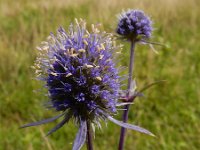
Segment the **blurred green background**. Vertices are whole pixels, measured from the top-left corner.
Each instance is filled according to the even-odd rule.
[[[156,54],[146,45],[138,45],[136,48],[136,59],[134,75],[137,81],[138,89],[149,83],[162,79],[168,80],[166,83],[152,88],[145,92],[145,97],[138,99],[132,107],[129,117],[129,122],[146,128],[153,132],[157,137],[155,138],[132,131],[128,131],[126,141],[125,150],[200,150],[200,16],[200,0],[125,0],[121,1],[113,0],[48,0],[37,0],[33,1],[23,0],[0,0],[0,150],[67,150],[71,149],[72,145],[77,129],[71,122],[49,137],[44,138],[45,133],[54,126],[56,122],[41,126],[19,130],[19,126],[30,122],[54,116],[54,112],[46,110],[42,105],[46,98],[42,94],[34,93],[33,90],[41,88],[41,84],[34,80],[34,72],[30,69],[36,57],[36,52],[35,47],[48,36],[50,32],[56,32],[57,27],[62,26],[67,29],[70,22],[77,18],[84,18],[89,24],[101,22],[104,30],[110,32],[114,32],[117,21],[116,14],[120,13],[122,9],[133,8],[142,9],[153,19],[155,28],[152,40],[168,45],[164,47],[155,46],[160,54]],[[117,149],[118,138],[120,130],[118,126],[108,122],[107,127],[103,123],[103,131],[97,129],[94,144],[96,150],[113,150]],[[129,46],[126,42],[120,64],[124,66],[128,65]],[[116,116],[119,120],[121,115]]]

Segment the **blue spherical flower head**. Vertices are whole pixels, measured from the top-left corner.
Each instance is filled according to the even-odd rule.
[[[52,107],[58,111],[70,112],[75,119],[79,123],[84,120],[94,122],[102,115],[102,111],[107,113],[112,114],[116,112],[116,105],[118,94],[116,94],[119,90],[118,74],[118,70],[115,68],[115,64],[112,60],[112,50],[114,49],[110,35],[106,36],[98,33],[98,29],[93,26],[93,33],[89,33],[85,28],[85,22],[77,23],[76,26],[71,26],[68,34],[61,27],[58,31],[57,37],[51,36],[51,41],[49,41],[47,46],[49,47],[48,51],[45,56],[49,58],[40,58],[39,63],[45,65],[45,70],[41,70],[47,75],[45,79],[49,91]],[[43,53],[41,56],[43,57]]]
[[[48,38],[47,42],[43,42],[39,48],[38,46],[39,55],[36,59],[34,69],[35,67],[38,79],[44,81],[48,91],[50,101],[49,102],[48,108],[52,108],[61,113],[60,115],[41,121],[32,123],[22,126],[23,127],[35,126],[51,122],[61,117],[65,118],[51,130],[46,134],[48,135],[54,132],[60,128],[72,118],[80,127],[73,145],[73,150],[79,150],[86,140],[87,122],[88,122],[94,125],[100,126],[100,120],[108,119],[117,124],[127,128],[137,130],[144,133],[151,133],[146,130],[137,126],[130,125],[116,120],[110,116],[116,113],[118,102],[120,86],[119,79],[118,70],[114,61],[113,60],[113,52],[120,48],[115,44],[112,35],[104,32],[100,32],[96,26],[92,25],[92,31],[90,34],[86,29],[86,23],[81,19],[79,23],[76,19],[76,24],[71,24],[67,33],[63,28],[58,29],[57,36],[51,34]]]
[[[45,82],[49,95],[50,102],[48,106],[62,113],[61,115],[45,120],[23,126],[24,127],[38,125],[50,122],[64,115],[64,120],[49,132],[48,135],[55,131],[62,126],[72,118],[80,125],[80,129],[85,131],[81,131],[79,137],[85,137],[86,120],[87,121],[99,126],[99,120],[104,119],[108,116],[116,113],[116,104],[119,96],[118,92],[120,88],[118,70],[112,58],[113,57],[113,53],[118,47],[113,44],[114,42],[111,34],[102,33],[92,24],[92,31],[90,34],[86,29],[86,23],[81,19],[79,23],[76,19],[76,23],[70,25],[68,32],[66,32],[63,28],[59,28],[56,36],[52,34],[49,36],[47,42],[43,42],[39,48],[38,46],[39,54],[34,66],[35,67],[38,78]],[[83,143],[78,143],[79,146]]]
[[[147,39],[151,37],[152,27],[152,22],[149,17],[145,15],[143,11],[137,10],[129,10],[125,12],[122,12],[119,16],[119,20],[118,25],[116,31],[118,34],[125,38],[129,40],[139,41],[142,37],[143,40],[144,38]]]

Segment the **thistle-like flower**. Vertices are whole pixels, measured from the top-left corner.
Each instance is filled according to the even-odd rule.
[[[123,37],[124,37],[129,40],[134,40],[136,41],[141,39],[147,38],[147,39],[151,37],[152,27],[152,23],[149,17],[145,15],[143,11],[137,10],[129,10],[125,12],[124,11],[118,16],[119,20],[118,22],[119,22],[117,27],[116,32]]]
[[[105,32],[101,33],[96,26],[92,25],[92,31],[90,34],[86,29],[86,23],[81,19],[79,23],[76,19],[75,25],[71,24],[67,33],[63,28],[58,28],[57,37],[51,34],[47,41],[42,43],[40,47],[38,47],[39,55],[36,60],[34,68],[35,67],[38,78],[44,81],[49,93],[49,99],[48,108],[52,108],[62,113],[55,117],[37,122],[32,123],[22,126],[23,127],[35,126],[51,122],[63,116],[63,120],[46,134],[48,135],[60,128],[71,119],[73,119],[75,123],[79,125],[80,127],[73,145],[73,150],[80,150],[86,139],[87,128],[87,123],[99,126],[100,128],[100,120],[108,119],[117,124],[132,129],[137,130],[144,133],[151,134],[149,131],[139,127],[120,122],[111,117],[113,115],[117,112],[116,106],[118,105],[119,92],[120,88],[118,70],[114,61],[113,60],[113,52],[119,48],[114,43],[112,35]]]
[[[133,71],[134,65],[134,56],[135,46],[137,42],[142,42],[140,43],[149,44],[152,48],[154,47],[150,44],[158,44],[147,41],[151,36],[152,28],[152,23],[148,16],[145,15],[143,11],[137,10],[129,10],[125,12],[123,12],[119,15],[119,19],[118,24],[116,31],[121,37],[127,39],[131,44],[130,53],[128,81],[127,91],[125,99],[125,101],[129,102],[133,102],[135,98],[142,94],[139,92],[135,91],[135,87],[133,88],[131,87],[135,84],[132,80]],[[125,129],[122,125],[119,143],[119,150],[123,150],[125,138]],[[130,105],[126,105],[124,108],[123,119],[123,123],[127,122],[128,118],[128,113]]]

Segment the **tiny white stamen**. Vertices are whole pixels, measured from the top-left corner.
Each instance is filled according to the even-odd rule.
[[[42,41],[41,44],[48,45],[48,42],[44,41]]]
[[[73,57],[77,57],[79,55],[75,53],[70,55]]]
[[[87,29],[86,32],[88,35],[89,37],[90,34]]]
[[[117,54],[121,54],[121,52],[116,52]]]
[[[36,75],[36,77],[40,77],[41,75],[41,73],[40,73]]]
[[[70,52],[72,55],[75,49],[73,48],[72,49],[71,47]]]
[[[57,73],[52,72],[50,73],[54,76],[57,76]]]
[[[49,67],[53,69],[54,68],[53,65],[49,65],[51,66]]]
[[[69,53],[69,49],[67,49],[66,54],[68,54],[69,56],[70,51]]]
[[[62,45],[60,45],[60,49],[65,50],[65,47]]]
[[[69,69],[66,67],[64,67],[65,71],[67,71]]]
[[[41,47],[36,46],[38,47],[35,48],[41,51],[42,50]]]
[[[69,73],[65,76],[68,77],[72,75],[73,74]]]
[[[83,43],[86,45],[88,45],[88,42],[85,40],[83,40]]]
[[[37,74],[43,72],[40,70],[35,70],[36,75]]]
[[[88,68],[92,68],[94,66],[90,65],[84,65]]]
[[[96,77],[97,80],[101,81],[103,79],[100,77]]]
[[[79,24],[78,21],[77,17],[76,19],[75,17],[75,23],[78,24]]]
[[[88,38],[88,36],[90,35],[86,34],[82,37],[87,38]]]
[[[101,49],[97,44],[97,50],[100,51]]]
[[[104,44],[101,44],[101,49],[104,50],[105,50]]]
[[[85,53],[85,49],[80,49],[77,51]]]
[[[98,59],[102,59],[104,56],[105,55],[100,55],[100,58]]]
[[[49,46],[47,45],[45,45],[41,48],[44,50],[48,50],[49,48]]]
[[[52,38],[53,37],[49,36],[48,35],[47,40],[51,40]]]
[[[31,66],[32,69],[36,69],[36,67],[35,66]]]
[[[91,26],[92,28],[93,33],[95,30],[94,24],[92,24]]]
[[[111,60],[111,59],[107,59],[106,62],[112,61]]]

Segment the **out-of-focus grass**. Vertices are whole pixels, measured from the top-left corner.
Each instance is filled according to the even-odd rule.
[[[43,138],[45,133],[57,123],[52,123],[48,125],[19,130],[19,126],[31,121],[38,120],[52,116],[54,112],[48,111],[43,108],[42,103],[47,99],[41,94],[31,92],[35,89],[41,88],[41,85],[31,78],[35,77],[30,67],[33,63],[36,56],[35,47],[48,36],[50,32],[56,32],[56,29],[61,25],[66,28],[73,19],[82,17],[87,20],[88,24],[101,22],[106,31],[113,32],[116,24],[116,16],[122,9],[133,8],[143,9],[146,13],[150,15],[154,21],[155,28],[153,41],[165,43],[168,47],[155,47],[159,52],[158,56],[150,50],[148,46],[138,45],[136,49],[135,77],[139,88],[153,81],[164,79],[168,82],[150,89],[145,93],[146,97],[138,99],[131,109],[129,122],[145,127],[157,135],[156,139],[151,137],[131,131],[127,131],[127,137],[125,149],[130,150],[134,149],[141,150],[157,149],[162,150],[196,150],[200,149],[200,89],[200,65],[199,61],[200,57],[200,18],[200,1],[196,0],[147,0],[136,0],[132,1],[128,0],[119,1],[111,0],[102,1],[82,0],[66,1],[62,0],[58,2],[55,0],[49,1],[1,0],[0,3],[0,106],[0,150],[21,150],[44,149],[53,150],[57,149],[62,150],[70,149],[77,130],[71,122],[47,139]],[[97,131],[94,143],[96,150],[113,149],[117,149],[117,145],[120,128],[112,123],[108,123],[108,127],[104,126],[103,131]],[[126,43],[122,57],[121,65],[127,66],[128,52],[129,47]]]

